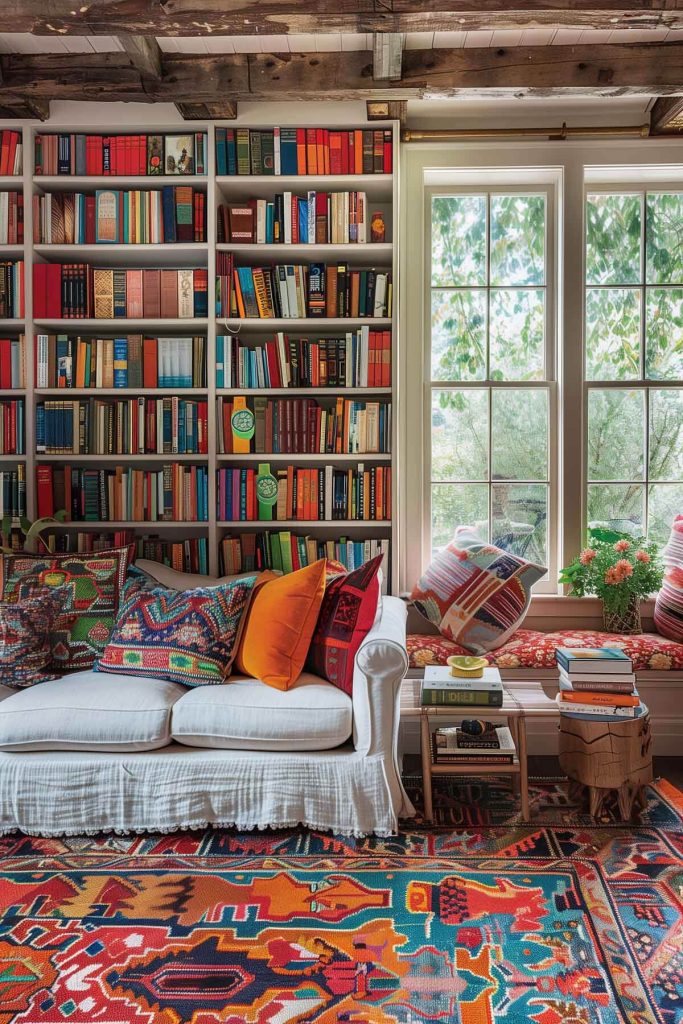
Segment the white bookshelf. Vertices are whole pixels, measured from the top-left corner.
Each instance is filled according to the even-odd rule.
[[[129,531],[174,539],[197,535],[207,537],[210,573],[219,574],[219,542],[225,534],[285,530],[331,540],[344,536],[391,539],[391,579],[397,584],[398,537],[395,520],[253,521],[226,522],[217,520],[216,475],[218,468],[266,463],[308,466],[329,464],[348,469],[355,464],[393,466],[392,509],[397,508],[398,476],[395,453],[397,449],[398,227],[398,181],[399,135],[397,122],[339,125],[343,128],[393,128],[393,174],[277,176],[271,175],[217,176],[215,172],[215,127],[236,127],[236,122],[193,122],[191,130],[207,132],[207,174],[189,176],[51,176],[34,173],[34,135],[67,132],[134,134],[141,130],[139,123],[115,125],[33,125],[8,122],[0,126],[23,132],[24,171],[21,176],[0,178],[0,189],[24,192],[24,246],[0,246],[0,258],[25,259],[25,318],[0,321],[0,338],[25,333],[25,389],[1,392],[2,397],[25,399],[25,455],[1,457],[2,466],[25,462],[28,518],[36,518],[36,467],[46,463],[80,466],[156,466],[172,462],[208,467],[208,522],[73,522],[54,527],[79,533]],[[241,396],[331,398],[336,397],[392,400],[392,455],[259,454],[223,455],[217,451],[216,403],[219,397]],[[347,262],[352,266],[391,269],[393,284],[393,315],[388,318],[301,318],[237,319],[215,316],[215,259],[218,251],[234,252],[238,263],[254,265],[278,262]],[[35,453],[35,409],[38,401],[53,399],[167,397],[172,395],[208,401],[208,455],[49,455]],[[237,389],[215,387],[216,335],[239,334],[250,344],[261,344],[279,330],[307,338],[334,337],[365,325],[376,330],[392,330],[392,387]],[[93,192],[99,189],[157,189],[185,183],[206,193],[207,243],[54,245],[33,243],[33,197],[49,192]],[[208,318],[150,319],[33,318],[32,271],[34,263],[51,262],[86,262],[96,266],[129,267],[206,267],[208,271]],[[63,389],[34,387],[34,334],[41,333],[110,337],[142,331],[157,336],[199,334],[206,336],[207,379],[205,388],[167,389]],[[245,245],[216,242],[217,206],[253,198],[272,198],[277,192],[291,191],[295,196],[320,191],[364,191],[373,207],[385,212],[388,241],[379,244],[311,245]],[[178,133],[178,124],[144,124],[145,133]],[[269,128],[273,124],[237,123],[238,127]]]

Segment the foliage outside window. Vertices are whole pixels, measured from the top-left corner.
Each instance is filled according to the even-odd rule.
[[[589,193],[586,198],[585,311],[585,378],[587,418],[587,529],[605,525],[636,536],[643,534],[661,543],[668,537],[671,521],[683,506],[683,192],[634,190]]]
[[[549,527],[552,457],[550,423],[551,411],[552,347],[548,327],[548,195],[494,190],[489,193],[431,194],[430,346],[431,432],[431,499],[432,549],[449,543],[458,524],[472,525],[485,540],[548,566],[550,539],[555,533]]]

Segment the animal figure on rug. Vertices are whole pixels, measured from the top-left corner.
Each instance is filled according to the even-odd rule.
[[[541,888],[530,888],[517,885],[507,878],[497,879],[495,885],[488,885],[473,879],[455,875],[445,877],[437,884],[414,881],[409,884],[406,896],[407,909],[415,913],[434,913],[443,924],[458,925],[495,916],[508,915],[512,917],[511,932],[539,931],[542,927],[541,920],[548,915],[548,907]]]

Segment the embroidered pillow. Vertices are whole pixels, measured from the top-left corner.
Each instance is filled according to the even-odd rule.
[[[683,642],[683,515],[677,515],[673,522],[669,541],[662,554],[665,568],[663,583],[655,601],[654,616],[655,626],[661,635],[674,641]]]
[[[160,586],[142,590],[132,589],[130,598],[122,606],[110,640],[97,665],[97,671],[160,678],[190,686],[222,683],[229,674],[237,644],[243,614],[249,602],[256,575],[218,586],[179,591]]]
[[[411,594],[411,601],[420,613],[438,627],[442,635],[477,654],[495,649],[503,644],[522,623],[530,602],[532,586],[547,572],[545,568],[481,540],[470,526],[457,527],[453,541],[435,555],[429,567]]]
[[[374,624],[380,595],[380,567],[384,557],[380,554],[348,574],[334,576],[328,581],[306,664],[307,670],[327,680],[348,694],[352,695],[355,656],[365,637]]]
[[[35,590],[32,596],[16,604],[0,603],[0,683],[10,687],[28,687],[38,683],[57,678],[56,674],[47,670],[52,658],[50,631],[55,618],[60,612],[64,596],[59,589],[49,590]]]
[[[135,549],[131,546],[87,554],[73,553],[40,555],[34,554],[3,554],[0,564],[0,601],[15,604],[29,596],[36,589],[60,589],[61,609],[53,623],[51,633],[51,671],[62,672],[90,668],[103,651],[115,622],[128,563]]]

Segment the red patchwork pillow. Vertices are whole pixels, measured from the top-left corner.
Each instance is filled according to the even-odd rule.
[[[306,665],[307,670],[330,682],[348,694],[352,694],[354,663],[356,654],[365,637],[374,624],[380,593],[379,570],[384,556],[380,554],[350,573],[329,578],[310,648]]]

